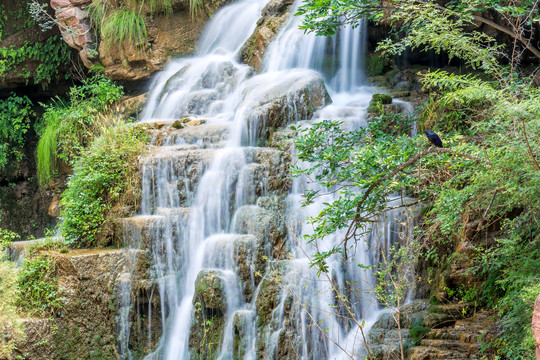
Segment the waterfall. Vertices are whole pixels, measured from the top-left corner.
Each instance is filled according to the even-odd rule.
[[[268,49],[261,74],[254,75],[249,67],[236,61],[238,51],[254,30],[262,9],[268,0],[240,0],[218,11],[206,28],[197,54],[193,57],[174,60],[150,82],[151,92],[142,115],[143,123],[164,122],[165,128],[152,130],[153,152],[141,160],[143,196],[140,215],[125,220],[125,228],[152,252],[153,268],[159,291],[163,332],[159,346],[146,359],[189,359],[193,357],[225,359],[287,358],[320,359],[344,357],[342,349],[357,355],[363,352],[357,328],[334,314],[347,312],[327,282],[319,279],[309,260],[316,250],[302,243],[301,238],[312,230],[305,218],[317,214],[326,202],[335,200],[332,195],[323,196],[314,204],[304,208],[300,206],[302,192],[311,185],[301,178],[289,181],[289,156],[285,151],[260,145],[272,141],[275,129],[301,120],[330,118],[343,121],[348,128],[366,126],[365,114],[372,92],[363,82],[362,61],[365,50],[365,26],[344,29],[334,38],[318,38],[298,30],[299,18],[290,17]],[[337,254],[329,260],[329,276],[338,289],[346,291],[357,321],[374,321],[378,310],[377,300],[366,290],[374,286],[372,275],[355,264],[371,265],[375,261],[367,238],[359,242],[350,262],[344,263]],[[202,119],[205,125],[172,129],[170,123]],[[321,243],[320,251],[332,248],[344,237],[339,233]],[[126,359],[129,332],[124,321],[121,333],[124,337],[121,357]],[[270,311],[265,313],[260,310],[266,303]],[[329,105],[327,89],[333,99]],[[218,331],[218,339],[210,337]],[[300,3],[295,1],[292,12]]]

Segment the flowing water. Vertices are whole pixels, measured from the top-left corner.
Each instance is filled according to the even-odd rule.
[[[170,359],[211,358],[210,348],[218,359],[345,359],[345,352],[358,355],[363,353],[362,338],[356,323],[366,320],[366,330],[376,317],[379,306],[369,291],[374,285],[372,275],[355,264],[373,265],[377,262],[375,236],[359,242],[350,262],[344,262],[335,254],[329,261],[329,277],[335,290],[308,265],[315,250],[300,240],[312,230],[305,219],[318,213],[326,202],[333,200],[332,194],[322,197],[309,207],[300,207],[302,191],[314,185],[301,178],[289,180],[290,155],[285,151],[259,145],[268,143],[275,127],[310,119],[337,119],[350,129],[365,126],[365,112],[371,96],[371,88],[364,86],[363,59],[365,52],[365,26],[344,29],[334,38],[322,38],[304,34],[298,27],[300,19],[291,16],[268,49],[261,74],[254,74],[249,67],[237,62],[237,53],[253,31],[267,0],[240,0],[218,11],[209,23],[200,44],[200,51],[193,57],[174,60],[151,83],[151,92],[142,116],[145,123],[165,122],[164,128],[152,131],[153,152],[142,160],[143,198],[140,215],[126,220],[127,234],[151,249],[161,302],[163,334],[156,350],[146,357]],[[130,359],[128,314],[122,313],[119,319],[121,359]],[[175,119],[206,120],[206,124],[175,130],[169,126]],[[205,327],[218,326],[219,342],[211,346]],[[331,248],[343,238],[342,233],[319,244],[321,252]],[[395,242],[395,231],[377,231],[383,243]],[[349,310],[337,300],[336,290],[346,292],[351,305]],[[129,297],[120,296],[123,310],[129,305]],[[296,0],[291,12],[299,5]]]

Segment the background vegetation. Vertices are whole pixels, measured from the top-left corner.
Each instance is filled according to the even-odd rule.
[[[538,17],[538,5],[535,1],[477,3],[473,1],[446,4],[418,1],[397,1],[384,8],[377,2],[344,1],[337,4],[330,1],[309,1],[298,11],[305,17],[304,28],[325,35],[334,33],[342,23],[356,24],[363,15],[384,25],[395,25],[395,34],[378,45],[382,54],[399,54],[407,48],[443,52],[462,62],[466,75],[435,71],[424,76],[423,86],[430,91],[430,96],[417,115],[420,131],[425,128],[439,132],[447,149],[431,149],[423,135],[411,137],[406,133],[379,130],[380,126],[395,121],[395,115],[382,114],[365,129],[350,132],[342,130],[339,123],[328,120],[300,130],[296,143],[300,159],[313,162],[316,166],[306,170],[296,169],[297,174],[309,175],[329,191],[338,191],[340,198],[327,206],[312,221],[316,230],[306,241],[316,242],[338,229],[347,228],[348,232],[341,246],[316,256],[312,264],[325,272],[325,261],[331,254],[351,251],[360,234],[370,229],[366,225],[387,207],[386,199],[392,194],[405,190],[426,205],[423,224],[418,236],[435,292],[443,288],[448,299],[473,301],[480,307],[497,308],[502,330],[499,338],[489,345],[496,355],[509,359],[534,358],[534,346],[530,326],[534,299],[539,294],[540,278],[536,269],[540,268],[540,170],[538,154],[540,149],[540,94],[530,70],[519,66],[523,54],[539,55],[529,41],[537,24],[530,20]],[[461,241],[472,242],[474,249],[470,273],[479,280],[454,290],[434,277],[460,257],[454,251]],[[497,13],[507,21],[493,27],[514,41],[505,46],[479,31],[470,31],[472,21],[486,22],[477,12],[486,9]],[[307,192],[305,202],[310,203],[317,193]]]

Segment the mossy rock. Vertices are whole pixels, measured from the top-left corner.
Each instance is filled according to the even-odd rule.
[[[392,102],[392,96],[385,94],[373,94],[371,102],[377,102],[384,105],[391,104]]]
[[[256,309],[258,317],[257,322],[258,327],[265,326],[270,321],[272,312],[276,308],[280,301],[281,294],[280,269],[275,269],[268,273],[268,274],[263,280],[260,289],[259,295],[256,301]]]
[[[183,121],[181,120],[176,120],[171,126],[171,127],[177,129],[181,129],[185,127],[183,126],[185,126]]]
[[[223,315],[226,311],[226,302],[223,281],[220,276],[220,272],[216,270],[202,270],[198,275],[195,284],[195,294],[193,299],[194,305],[199,302],[207,314],[211,316],[218,314]]]

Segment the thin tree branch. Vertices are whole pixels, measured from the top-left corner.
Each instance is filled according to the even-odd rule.
[[[522,125],[523,133],[526,143],[527,147],[527,151],[529,156],[532,160],[537,170],[540,171],[540,166],[536,159],[532,150],[529,143],[527,133],[525,126],[525,122],[523,118],[522,120]]]
[[[355,217],[351,223],[345,236],[344,245],[344,256],[347,261],[347,243],[349,239],[353,237],[357,228],[357,224],[361,222],[361,209],[363,204],[374,189],[381,183],[392,178],[400,172],[407,168],[426,155],[433,153],[450,153],[476,161],[490,163],[487,159],[464,153],[457,152],[451,149],[443,148],[432,148],[419,153],[415,156],[399,166],[391,173],[373,182],[365,192],[362,198],[358,203]]]

